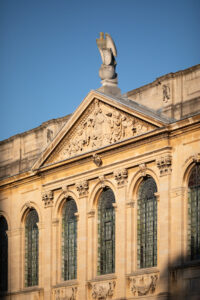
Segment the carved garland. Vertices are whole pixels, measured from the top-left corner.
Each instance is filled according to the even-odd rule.
[[[158,274],[144,274],[146,275],[133,276],[129,276],[128,280],[129,278],[130,289],[134,296],[142,296],[152,294],[155,292],[157,285],[158,278]]]
[[[63,287],[59,288],[58,288],[53,291],[54,300],[76,300],[77,291],[77,287],[65,288],[66,287],[61,288]]]
[[[113,296],[116,283],[115,281],[109,281],[109,282],[91,283],[88,284],[88,285],[91,290],[91,295],[93,299],[100,300],[104,300],[112,298],[112,296]]]

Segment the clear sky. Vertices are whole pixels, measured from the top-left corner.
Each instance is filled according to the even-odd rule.
[[[0,116],[0,140],[33,128],[50,119],[61,117],[74,111],[90,90],[99,88],[101,86],[98,74],[101,62],[96,43],[100,31],[107,32],[113,37],[118,50],[117,69],[120,87],[123,93],[148,83],[165,74],[187,68],[200,63],[200,0],[61,0],[0,0],[0,99],[1,103]]]

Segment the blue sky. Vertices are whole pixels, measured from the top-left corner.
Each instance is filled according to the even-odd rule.
[[[98,72],[101,64],[101,60],[96,44],[96,39],[101,31],[110,33],[114,40],[118,50],[117,69],[120,87],[123,93],[148,83],[165,74],[187,68],[200,62],[200,0],[98,0],[0,0],[0,99],[1,103],[0,116],[0,140],[25,131],[38,126],[43,122],[53,118],[61,117],[74,111],[90,90],[99,88],[101,84]]]

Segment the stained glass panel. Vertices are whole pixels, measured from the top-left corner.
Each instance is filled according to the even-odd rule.
[[[189,255],[191,260],[198,259],[200,259],[200,164],[196,164],[193,168],[189,179],[188,190],[188,249]]]
[[[157,265],[157,201],[154,193],[157,192],[156,182],[150,176],[144,179],[139,188],[138,196],[137,209],[137,252],[138,268],[145,268],[152,267]]]
[[[63,209],[62,234],[62,256],[63,260],[62,267],[62,276],[64,280],[69,280],[76,279],[77,275],[77,220],[75,214],[77,211],[77,207],[75,201],[70,197],[69,197],[66,202]]]
[[[39,220],[38,217],[36,210],[32,209],[28,214],[26,219],[25,230],[25,286],[29,287],[32,286],[38,285],[38,258],[39,254],[38,249],[38,243],[39,233],[37,224]]]
[[[8,226],[6,220],[3,216],[0,216],[0,292],[7,291],[8,287],[8,240],[6,231],[8,230]]]
[[[105,188],[101,194],[99,199],[98,208],[98,272],[97,270],[98,275],[107,274],[115,272],[115,213],[114,209],[113,204],[115,200],[114,194],[110,188]]]

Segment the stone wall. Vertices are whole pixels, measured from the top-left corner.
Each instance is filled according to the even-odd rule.
[[[53,139],[69,118],[69,115],[64,117],[56,119],[51,120],[43,123],[38,127],[26,132],[10,137],[10,138],[0,142],[0,178],[11,176],[23,172],[30,170],[33,164],[44,150],[50,142]]]
[[[157,111],[158,113],[162,113],[169,117],[180,119],[196,113],[200,111],[200,65],[197,65],[182,71],[179,71],[175,73],[170,73],[156,79],[154,82],[133,90],[126,93],[125,96],[147,107]]]

